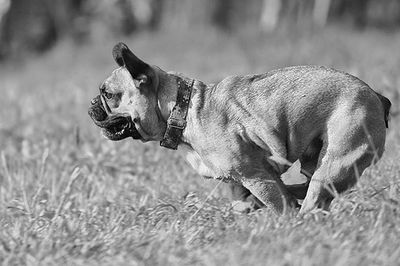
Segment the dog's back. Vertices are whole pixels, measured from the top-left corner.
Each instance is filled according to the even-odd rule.
[[[386,128],[388,128],[389,115],[390,113],[391,103],[389,99],[378,93],[376,93],[381,102],[384,109],[384,117]]]
[[[229,77],[216,84],[211,99],[214,105],[223,109],[227,106],[227,108],[246,108],[249,113],[253,113],[251,109],[258,110],[263,110],[267,105],[267,111],[270,110],[275,113],[285,113],[290,123],[290,116],[294,115],[292,121],[299,121],[298,116],[305,114],[311,105],[324,104],[318,108],[311,108],[313,112],[310,117],[317,118],[315,111],[323,109],[335,108],[333,103],[337,101],[344,103],[346,100],[352,104],[355,99],[364,100],[378,96],[384,111],[382,116],[387,128],[388,120],[391,103],[387,98],[374,91],[365,83],[359,79],[347,73],[324,67],[316,66],[296,66],[274,70],[264,74],[241,76],[235,76]],[[259,115],[264,117],[269,115],[265,113]],[[326,100],[330,98],[331,102],[327,103]]]

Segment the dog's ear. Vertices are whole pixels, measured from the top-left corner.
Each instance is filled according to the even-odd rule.
[[[125,66],[130,73],[134,79],[138,79],[143,83],[147,83],[149,80],[149,75],[151,75],[152,69],[149,65],[141,60],[133,54],[129,48],[122,42],[115,45],[112,52],[113,56],[115,60],[119,66]]]

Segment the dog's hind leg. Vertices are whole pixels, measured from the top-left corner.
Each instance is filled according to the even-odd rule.
[[[300,210],[300,214],[306,213],[316,208],[320,208],[328,210],[332,200],[337,194],[342,192],[354,185],[357,181],[359,175],[361,175],[365,168],[369,166],[373,157],[374,156],[369,153],[366,145],[361,145],[360,147],[346,154],[333,154],[328,151],[321,159],[320,163],[310,181],[307,193]]]
[[[357,115],[358,120],[353,118],[349,114],[350,118],[344,122],[343,115],[337,119],[341,122],[332,121],[328,128],[328,133],[326,138],[323,142],[323,146],[319,158],[317,167],[310,181],[309,187],[304,201],[300,210],[300,214],[306,213],[316,208],[321,208],[328,209],[331,201],[337,194],[342,192],[354,185],[367,167],[382,156],[385,140],[385,131],[384,124],[380,124],[375,121],[369,121],[369,125],[376,125],[368,130],[362,123],[366,121],[368,117],[364,119],[360,119],[360,114],[355,113],[358,110],[352,110],[352,114]]]

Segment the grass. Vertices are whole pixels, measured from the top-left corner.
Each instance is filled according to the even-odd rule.
[[[294,265],[397,265],[400,260],[400,191],[399,118],[393,116],[387,136],[386,152],[379,163],[366,171],[355,188],[334,201],[330,214],[316,213],[300,219],[292,213],[278,217],[264,209],[247,215],[234,213],[231,209],[225,186],[198,176],[177,153],[158,147],[157,143],[143,144],[129,140],[114,142],[104,140],[86,113],[90,99],[96,95],[98,85],[116,66],[111,57],[111,47],[117,40],[110,38],[79,47],[66,40],[45,55],[0,66],[0,264],[5,265]],[[262,72],[286,65],[307,64],[329,65],[357,75],[378,91],[391,98],[396,112],[400,83],[400,55],[396,53],[400,39],[400,34],[374,31],[357,32],[334,28],[317,33],[285,33],[261,36],[253,32],[245,32],[233,37],[211,31],[192,33],[163,33],[135,35],[124,40],[140,57],[167,70],[175,70],[208,82],[216,81],[227,75]]]

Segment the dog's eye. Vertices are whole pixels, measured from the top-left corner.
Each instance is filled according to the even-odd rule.
[[[113,94],[112,93],[104,92],[103,94],[107,99],[111,99],[113,96]]]

